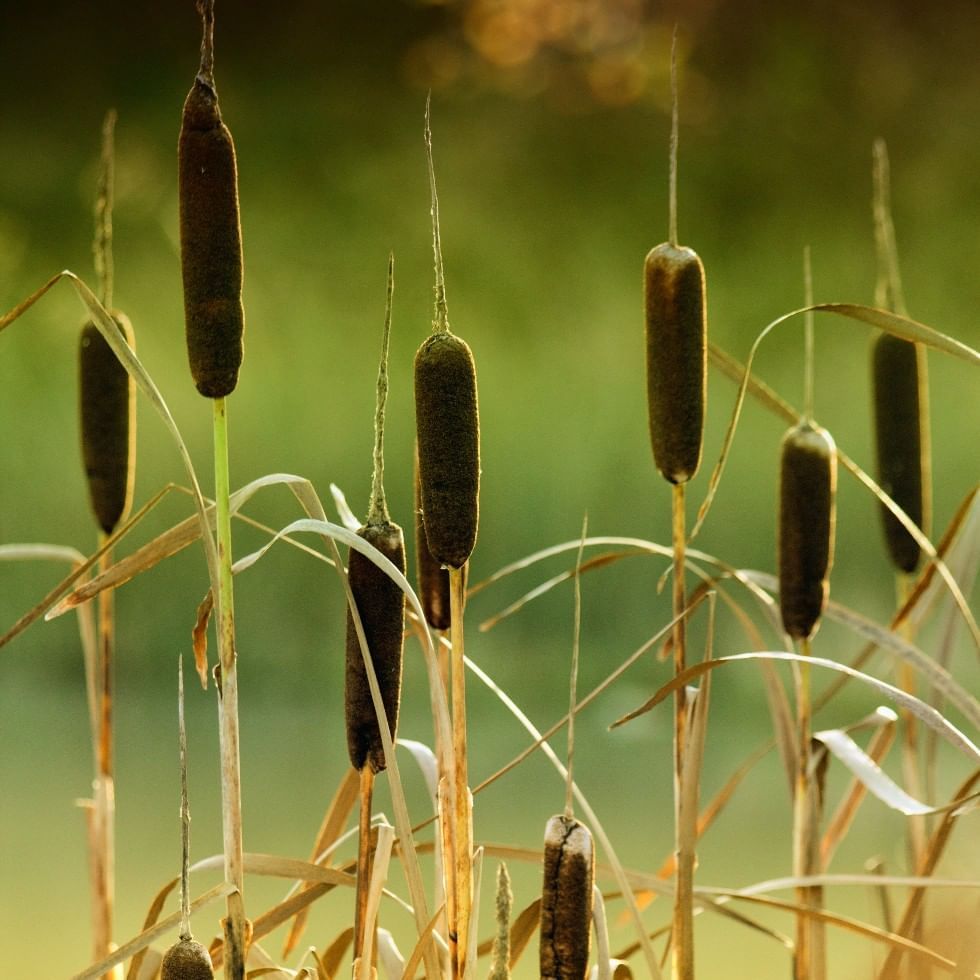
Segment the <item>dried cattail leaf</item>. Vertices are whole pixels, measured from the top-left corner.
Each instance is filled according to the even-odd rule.
[[[584,980],[587,974],[590,950],[594,871],[594,845],[590,831],[575,819],[557,814],[546,824],[544,850],[544,875],[541,905],[540,970],[541,980]]]
[[[685,483],[696,474],[701,460],[706,394],[707,335],[704,269],[700,259],[692,249],[664,242],[649,251],[644,264],[644,295],[646,330],[648,407],[650,435],[656,466],[665,479],[674,484]]]
[[[475,364],[471,350],[463,340],[446,329],[432,334],[420,347],[415,357],[415,391],[421,507],[426,539],[432,556],[442,565],[460,569],[466,562],[474,547],[477,534],[480,463],[478,406]]]
[[[135,384],[94,323],[90,321],[82,327],[79,344],[79,404],[82,452],[92,510],[101,529],[109,535],[129,511],[132,499],[134,476]],[[114,310],[112,317],[126,343],[132,347],[134,342],[132,326],[123,314]]]
[[[161,968],[161,980],[213,980],[214,974],[211,957],[206,947],[190,938],[181,938],[169,948],[164,957]]]
[[[186,339],[190,367],[197,390],[206,397],[217,398],[230,394],[236,386],[243,353],[244,314],[242,304],[243,261],[238,194],[237,164],[233,140],[221,118],[217,94],[210,79],[199,74],[185,101],[178,147],[180,232]]]
[[[922,528],[925,513],[924,498],[922,420],[921,390],[925,367],[923,351],[913,343],[886,333],[876,338],[872,354],[875,431],[879,485],[902,509],[917,526]],[[912,573],[919,562],[920,552],[919,544],[883,504],[881,510],[887,547],[892,562],[901,572]]]
[[[829,594],[829,576],[833,559],[837,460],[834,440],[826,430],[806,421],[787,431],[781,445],[778,552],[779,558],[779,597],[783,627],[790,636],[799,639],[811,636],[817,627]]]
[[[349,559],[349,580],[380,689],[389,728],[394,739],[397,725],[401,683],[405,597],[398,585],[368,558],[352,549]],[[359,771],[367,763],[375,773],[385,769],[384,749],[359,642],[352,615],[348,609],[346,644],[345,710],[348,748],[351,764]],[[399,526],[389,521],[363,526],[357,534],[382,553],[404,574],[406,566],[403,532]]]

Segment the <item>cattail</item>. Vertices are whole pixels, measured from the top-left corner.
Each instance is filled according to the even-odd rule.
[[[544,874],[541,907],[540,942],[540,973],[542,980],[583,980],[587,975],[590,947],[594,870],[594,847],[591,833],[579,821],[564,815],[555,815],[546,824],[544,848]]]
[[[440,237],[438,201],[436,190],[429,119],[429,105],[426,101],[425,137],[430,185],[434,259],[436,276],[433,332],[422,344],[416,354],[414,368],[417,439],[421,511],[427,543],[432,556],[441,566],[463,568],[471,553],[477,536],[480,465],[479,426],[475,362],[469,346],[449,329]]]
[[[393,738],[397,724],[401,684],[404,617],[404,592],[367,557],[354,550],[350,552],[348,573],[350,586],[364,630],[365,637],[382,696],[387,722]],[[361,651],[352,616],[348,610],[346,645],[346,670],[345,701],[348,748],[351,764],[360,771],[367,763],[375,773],[385,769],[384,750]],[[404,574],[406,566],[402,528],[388,520],[376,524],[367,523],[356,533],[382,553]]]
[[[443,631],[449,629],[451,620],[449,572],[432,556],[426,537],[422,508],[418,463],[418,450],[416,445],[414,476],[414,501],[416,560],[416,575],[419,596],[427,624],[433,629]]]
[[[426,539],[432,556],[442,565],[461,569],[474,548],[478,528],[479,460],[479,428],[475,363],[468,344],[447,330],[434,333],[422,344],[415,357],[415,391],[421,507]]]
[[[780,491],[778,544],[780,609],[784,628],[789,635],[798,639],[809,638],[815,630],[827,600],[834,544],[836,476],[837,465],[836,446],[828,431],[805,421],[787,431],[781,445]]]
[[[913,343],[889,334],[883,334],[876,339],[873,349],[873,381],[875,429],[879,484],[919,528],[924,521],[922,421],[920,402],[920,381],[923,374],[924,353]],[[882,507],[884,531],[891,560],[899,570],[910,574],[916,569],[920,555],[919,544],[888,508]]]
[[[204,396],[218,399],[231,393],[236,385],[243,353],[242,338],[244,323],[242,300],[243,267],[236,158],[232,136],[221,118],[213,74],[213,0],[199,0],[198,5],[205,27],[200,70],[184,104],[178,150],[180,231],[186,338],[190,368],[197,390]]]
[[[674,484],[685,483],[696,474],[701,460],[706,392],[706,350],[705,278],[702,262],[692,249],[667,242],[654,247],[646,257],[644,265],[644,296],[646,323],[647,382],[650,435],[656,466],[665,479]]]
[[[79,396],[82,452],[92,510],[101,529],[109,535],[127,513],[131,503],[134,479],[135,389],[131,378],[93,322],[89,322],[82,328],[79,345]],[[134,341],[131,323],[122,313],[113,312],[112,317],[123,339],[132,347]]]
[[[405,597],[400,587],[368,558],[353,549],[349,556],[348,579],[380,690],[386,718],[393,740],[397,724],[401,687]],[[393,258],[389,256],[387,297],[381,361],[378,373],[372,494],[367,521],[356,533],[379,550],[404,576],[406,562],[402,528],[390,520],[383,485],[383,439],[388,380],[387,366],[393,287]],[[347,617],[345,705],[348,747],[351,764],[360,771],[367,764],[374,774],[386,768],[382,739],[353,616],[349,608]]]
[[[160,976],[162,980],[213,980],[214,974],[210,955],[206,947],[191,938],[181,938],[168,949],[162,961]]]

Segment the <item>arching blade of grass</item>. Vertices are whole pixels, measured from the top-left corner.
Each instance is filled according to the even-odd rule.
[[[937,814],[945,811],[949,806],[932,807],[909,795],[882,771],[873,758],[861,749],[851,737],[838,729],[814,732],[813,738],[825,745],[868,791],[888,806],[907,816]],[[964,803],[958,802],[952,806],[964,812],[975,807],[977,801]]]
[[[94,980],[113,970],[117,966],[149,946],[155,941],[165,935],[179,924],[182,914],[178,911],[146,929],[127,943],[122,944],[108,957],[73,976],[71,980]],[[228,882],[222,882],[201,895],[190,903],[190,911],[194,913],[216,901],[226,897],[234,889]]]
[[[332,845],[342,833],[358,797],[358,780],[355,769],[350,768],[341,780],[325,814],[316,838],[310,859],[310,863],[318,863],[318,857]],[[302,937],[309,913],[305,910],[296,917],[284,942],[282,956],[286,959],[297,946]]]
[[[854,632],[869,639],[879,648],[886,649],[904,662],[912,666],[932,690],[944,697],[960,711],[976,728],[980,729],[980,702],[960,685],[950,673],[937,664],[935,660],[896,633],[877,624],[851,609],[831,600],[824,611],[827,618],[843,624]],[[776,590],[779,584],[773,576],[758,572],[747,572],[752,579],[769,589]]]
[[[815,666],[840,672],[861,681],[916,716],[922,723],[935,731],[976,765],[980,763],[980,748],[930,705],[896,687],[869,675],[832,660],[810,656],[805,661]],[[763,651],[732,655],[693,665],[659,689],[654,696],[637,709],[620,718],[609,727],[614,728],[626,723],[653,709],[673,692],[676,685],[689,683],[708,671],[729,664],[762,659],[790,662],[799,662],[804,659],[802,655],[781,651]]]

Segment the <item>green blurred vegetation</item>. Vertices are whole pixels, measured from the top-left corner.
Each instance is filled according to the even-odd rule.
[[[246,356],[239,388],[229,403],[233,486],[275,471],[308,476],[328,506],[332,481],[360,514],[369,496],[374,391],[388,249],[396,258],[386,479],[394,519],[411,527],[412,357],[431,322],[432,253],[421,121],[430,86],[450,321],[476,352],[484,449],[481,524],[471,582],[536,549],[576,537],[586,510],[592,533],[669,540],[669,491],[653,469],[646,430],[640,297],[641,258],[667,231],[668,48],[674,14],[641,2],[621,3],[637,29],[607,50],[578,37],[536,46],[518,63],[501,63],[497,21],[478,20],[492,3],[218,3],[216,75],[225,118],[237,139],[246,266]],[[817,300],[872,302],[875,276],[870,201],[871,141],[884,136],[891,152],[894,215],[908,304],[914,318],[978,345],[980,171],[979,9],[973,4],[832,3],[806,8],[704,0],[683,7],[679,233],[705,260],[711,338],[741,359],[764,324],[802,303],[802,249],[811,245]],[[0,308],[7,311],[61,267],[91,280],[91,216],[102,114],[117,107],[116,302],[133,320],[139,354],[164,393],[191,449],[206,492],[210,484],[210,407],[194,393],[185,364],[177,240],[175,149],[180,107],[197,65],[198,21],[192,3],[5,4],[0,13]],[[83,820],[70,803],[87,792],[91,766],[77,629],[69,617],[35,626],[0,653],[1,824],[9,863],[0,900],[0,937],[27,950],[13,974],[59,976],[82,967],[88,954]],[[281,546],[237,583],[247,850],[304,855],[345,761],[342,717],[342,598],[330,570]],[[134,933],[156,887],[178,870],[173,670],[208,584],[202,552],[195,547],[119,591],[118,739],[119,939]],[[83,313],[69,287],[60,286],[0,338],[0,413],[7,421],[0,499],[0,542],[37,541],[94,548],[77,442],[74,348]],[[613,736],[604,727],[666,678],[666,666],[647,663],[584,715],[578,771],[627,861],[653,868],[670,849],[669,721],[656,714]],[[475,627],[568,560],[483,591],[470,605],[468,649],[545,728],[563,708],[571,643],[572,594],[566,585],[484,636]],[[784,425],[750,402],[701,548],[737,566],[773,570],[776,451]],[[666,562],[632,558],[584,580],[582,692],[667,621],[670,598],[654,594]],[[790,808],[771,759],[701,849],[701,878],[732,886],[788,870]],[[827,317],[817,321],[817,415],[847,452],[872,471],[866,327]],[[966,364],[931,354],[935,528],[941,530],[976,478],[977,383]],[[833,596],[884,622],[894,600],[873,499],[842,475]],[[546,819],[563,801],[559,780],[536,758],[477,803],[477,836],[536,846]],[[704,786],[709,795],[768,729],[756,674],[736,671],[717,680]],[[189,709],[195,855],[219,850],[213,697],[194,692]],[[502,709],[474,685],[471,700],[472,773],[479,780],[527,743]],[[157,418],[140,403],[136,506],[185,474]],[[756,369],[792,402],[802,401],[802,320],[766,341]],[[64,572],[55,565],[0,565],[0,628],[13,624]],[[735,385],[712,371],[704,467],[689,493],[690,510],[702,498],[733,404]],[[409,642],[402,735],[431,741],[420,661]],[[855,862],[882,845],[900,858],[899,821],[871,806],[852,845]],[[745,942],[745,977],[785,975],[767,941],[712,923],[731,942]],[[123,551],[191,512],[189,498],[173,494],[130,538]],[[248,513],[276,528],[299,515],[286,490],[259,497]],[[858,648],[853,638],[828,624],[816,652],[845,659]],[[848,721],[871,705],[856,693],[837,702],[818,723]],[[716,653],[744,650],[744,638],[723,618]],[[530,901],[538,871],[516,873],[519,907]],[[236,554],[259,545],[261,533],[236,528]],[[310,941],[322,946],[334,935],[322,920]],[[335,896],[329,913],[343,920],[347,897]]]

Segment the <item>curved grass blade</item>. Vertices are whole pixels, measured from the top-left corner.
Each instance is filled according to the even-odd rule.
[[[688,684],[706,672],[728,664],[754,660],[768,659],[776,661],[802,662],[843,673],[861,681],[914,715],[924,724],[935,731],[972,761],[974,765],[980,763],[980,749],[970,739],[932,707],[919,699],[892,685],[842,664],[828,659],[780,651],[764,651],[733,655],[693,665],[664,685],[643,705],[614,722],[609,728],[615,728],[648,712],[672,693],[680,684]]]

